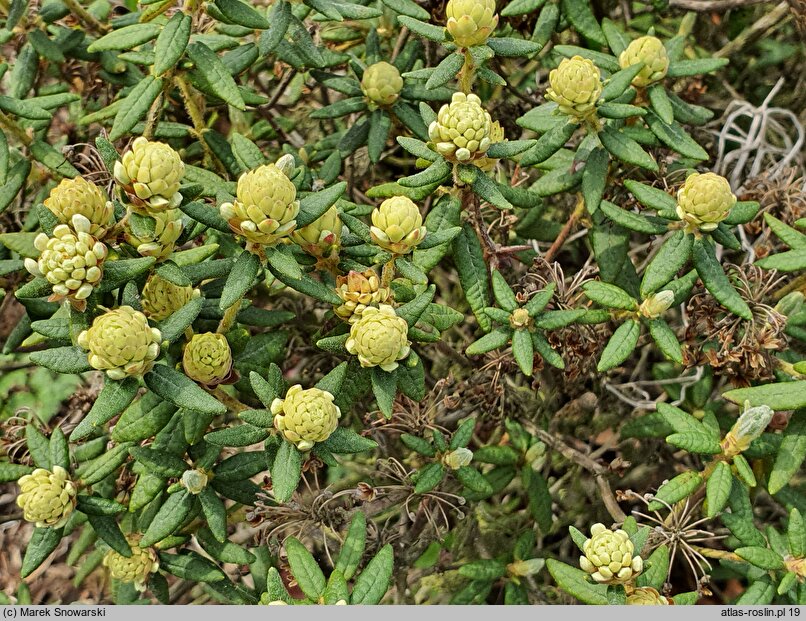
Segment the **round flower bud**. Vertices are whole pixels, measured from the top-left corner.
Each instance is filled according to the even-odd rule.
[[[200,295],[199,291],[191,286],[179,286],[154,273],[149,278],[144,285],[141,296],[141,303],[145,316],[154,321],[162,321],[185,305],[192,299]]]
[[[446,7],[447,29],[456,44],[460,47],[470,47],[484,44],[498,24],[498,16],[495,12],[495,0],[449,0]]]
[[[403,196],[396,196],[384,200],[379,207],[375,208],[371,215],[372,226],[370,228],[371,237],[373,242],[382,248],[396,254],[406,254],[422,241],[426,233],[426,228],[423,224],[423,220],[418,208],[412,200]]]
[[[640,587],[634,589],[627,595],[626,602],[627,605],[669,605],[669,600],[663,596],[655,589],[651,587]]]
[[[676,214],[691,226],[707,232],[716,229],[719,223],[727,217],[737,200],[726,178],[710,172],[704,174],[694,173],[689,176],[678,192]]]
[[[442,461],[447,467],[453,470],[457,470],[462,467],[468,466],[472,462],[473,456],[472,451],[466,448],[458,448],[444,455]]]
[[[289,388],[284,399],[275,399],[271,405],[271,411],[274,415],[274,425],[287,441],[295,444],[299,450],[304,451],[310,450],[315,443],[325,441],[338,426],[338,420],[341,415],[340,409],[334,403],[334,396],[329,392],[316,388],[304,389],[298,384]]]
[[[138,137],[132,144],[131,149],[124,154],[123,158],[114,164],[114,178],[129,194],[133,193],[148,212],[156,212],[178,207],[182,200],[179,190],[185,167],[178,153],[167,144],[160,142],[152,142],[143,137]]]
[[[229,345],[225,337],[221,334],[208,332],[194,335],[184,348],[182,363],[185,374],[192,379],[202,384],[213,386],[221,383],[229,376],[232,368],[232,357]]]
[[[161,334],[159,330],[150,327],[144,314],[135,310],[129,306],[122,306],[116,309],[110,310],[95,318],[90,328],[80,333],[77,340],[78,345],[88,351],[88,361],[93,368],[105,371],[112,380],[119,380],[129,376],[142,376],[150,370],[160,351]]]
[[[557,68],[553,69],[549,75],[550,86],[546,92],[546,99],[557,103],[560,111],[565,114],[581,121],[595,117],[595,109],[602,92],[602,84],[600,71],[592,61],[577,55],[569,59],[563,59]]]
[[[408,356],[410,349],[410,342],[407,338],[408,328],[407,322],[396,314],[393,307],[381,304],[379,308],[369,307],[363,311],[359,320],[352,325],[346,345],[348,352],[357,356],[362,367],[371,367],[378,366],[385,371],[392,371],[398,367],[398,361]]]
[[[17,481],[21,491],[16,500],[17,505],[23,510],[23,516],[26,521],[35,523],[37,527],[59,528],[66,523],[76,504],[76,498],[77,489],[71,480],[67,471],[60,466],[54,466],[52,471],[40,468],[36,469],[30,474],[23,476]]]
[[[191,494],[196,495],[200,494],[206,487],[209,480],[208,473],[201,469],[191,469],[184,472],[181,479],[182,484]]]
[[[580,564],[582,569],[590,574],[596,582],[612,584],[629,582],[643,570],[643,562],[640,556],[634,555],[634,547],[627,533],[620,529],[613,532],[600,523],[592,525],[591,532],[591,538],[587,539],[583,545],[584,555],[580,557]]]
[[[132,555],[128,558],[113,550],[109,550],[103,559],[103,563],[109,570],[111,578],[126,583],[133,583],[137,591],[144,591],[150,575],[158,570],[159,564],[156,552],[151,548],[142,548],[138,545],[140,537],[129,536],[126,538],[129,543]]]
[[[391,295],[391,290],[387,287],[381,287],[381,282],[376,272],[371,269],[362,272],[350,271],[347,276],[338,276],[336,292],[343,301],[343,304],[335,308],[335,314],[351,323],[355,323],[360,317],[363,311],[369,306],[377,306],[388,301]]]
[[[140,215],[134,212],[130,213],[124,233],[127,243],[135,247],[139,255],[155,257],[159,260],[163,260],[169,257],[174,251],[176,242],[181,235],[183,230],[182,212],[178,209],[170,209],[147,216]]]
[[[625,69],[635,64],[644,63],[643,68],[631,82],[635,87],[645,87],[666,77],[669,65],[669,60],[666,49],[661,40],[653,36],[644,36],[632,41],[628,46],[619,56],[619,64],[621,68]]]
[[[399,97],[400,92],[403,87],[403,80],[398,69],[393,65],[385,61],[381,61],[371,65],[365,69],[361,82],[361,90],[370,102],[376,106],[389,106],[395,103]]]
[[[79,214],[85,217],[90,223],[89,233],[94,236],[101,237],[112,223],[114,208],[102,189],[90,181],[79,176],[72,179],[63,179],[50,193],[44,204],[56,217],[61,222],[67,224],[71,222],[74,215]]]
[[[332,205],[322,216],[312,223],[291,233],[291,239],[296,243],[307,253],[318,258],[329,258],[338,252],[341,238],[342,224],[336,207]]]
[[[221,216],[227,220],[232,230],[252,243],[266,245],[273,245],[280,239],[289,235],[296,225],[296,217],[299,211],[299,203],[296,199],[296,187],[276,164],[268,164],[259,167],[240,176],[237,185],[237,200],[232,203],[223,203],[220,207]]]
[[[437,152],[448,158],[463,162],[483,156],[491,143],[490,137],[492,122],[490,114],[482,107],[480,98],[473,94],[467,95],[461,92],[452,94],[451,104],[443,104],[438,113],[437,120],[432,122],[428,130],[429,136]]]
[[[673,302],[675,297],[673,292],[669,290],[664,290],[648,297],[641,303],[638,310],[640,314],[649,319],[655,319],[662,315],[665,311],[669,309]]]
[[[107,256],[107,247],[90,234],[91,222],[84,216],[76,213],[71,219],[72,227],[62,224],[55,226],[52,238],[41,232],[34,240],[34,245],[41,253],[37,262],[29,258],[25,259],[25,267],[32,275],[45,277],[53,285],[53,300],[68,299],[81,311],[86,304],[85,300],[92,292],[94,287],[101,280],[103,263]]]

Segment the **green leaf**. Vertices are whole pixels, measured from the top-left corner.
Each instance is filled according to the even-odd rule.
[[[517,329],[513,331],[512,340],[512,348],[513,356],[522,373],[528,377],[532,375],[533,371],[534,353],[531,334],[526,329]]]
[[[721,448],[719,442],[709,435],[690,432],[676,433],[667,436],[666,440],[668,443],[693,453],[706,454],[716,454],[721,452]]]
[[[163,552],[159,553],[160,568],[165,571],[182,579],[197,582],[215,582],[226,580],[226,574],[212,562],[192,551],[176,555],[168,554]]]
[[[186,329],[191,326],[198,316],[204,306],[205,298],[198,297],[192,299],[181,308],[162,321],[158,325],[162,336],[162,340],[172,344],[184,335]]]
[[[137,379],[129,377],[121,381],[116,381],[106,378],[102,389],[89,412],[70,435],[70,440],[76,442],[88,438],[97,430],[128,407],[132,402],[137,394],[139,386]]]
[[[20,571],[20,577],[25,578],[34,572],[50,555],[60,543],[63,533],[63,529],[54,529],[50,528],[36,527],[26,548]]]
[[[153,76],[147,76],[134,87],[123,101],[115,117],[109,136],[109,140],[117,140],[132,130],[137,123],[145,118],[151,107],[162,91],[163,83],[161,79]]]
[[[654,111],[664,123],[669,124],[674,123],[674,111],[671,102],[663,85],[659,83],[649,86],[647,92],[650,104]]]
[[[718,260],[715,255],[714,246],[706,238],[701,238],[694,241],[692,255],[694,265],[706,288],[724,307],[740,317],[747,320],[752,319],[752,313],[747,304],[730,282]]]
[[[418,494],[424,494],[429,492],[441,483],[445,474],[445,470],[442,464],[438,462],[434,462],[429,464],[418,471],[414,491]]]
[[[405,15],[401,15],[397,18],[399,23],[408,28],[414,33],[436,42],[440,43],[446,41],[446,31],[444,27],[436,26],[426,23]]]
[[[269,432],[265,429],[246,424],[217,430],[210,432],[205,435],[205,440],[211,444],[218,446],[235,447],[240,447],[249,446],[264,440],[269,436]]]
[[[650,330],[650,334],[660,350],[667,358],[680,364],[683,364],[683,355],[681,346],[674,332],[667,322],[662,319],[659,318],[647,321]]]
[[[269,23],[264,16],[249,5],[239,0],[215,0],[215,5],[228,20],[233,23],[251,29],[265,30],[269,28]]]
[[[301,454],[293,444],[283,440],[271,468],[272,487],[275,500],[279,503],[288,502],[299,484],[303,459]]]
[[[551,528],[553,521],[552,506],[552,500],[547,482],[541,473],[535,470],[528,463],[522,467],[521,474],[521,478],[526,492],[529,511],[543,534],[548,534]]]
[[[609,157],[606,150],[600,147],[594,149],[589,155],[587,159],[582,173],[581,190],[588,212],[592,214],[598,209],[602,199],[607,182],[609,167]]]
[[[159,25],[152,23],[137,23],[114,30],[93,42],[87,47],[87,51],[91,53],[113,50],[127,50],[135,47],[153,39],[158,36],[161,30]]]
[[[460,179],[466,183],[471,185],[474,193],[495,207],[502,209],[510,209],[513,207],[500,190],[498,185],[493,181],[482,171],[478,167],[470,165],[460,165],[458,170]]]
[[[90,461],[81,464],[76,473],[84,484],[88,486],[92,485],[101,481],[119,468],[129,458],[129,448],[134,444],[130,442],[123,442]]]
[[[634,319],[628,319],[616,329],[604,350],[596,368],[601,373],[619,365],[627,359],[633,351],[638,343],[638,338],[641,334],[641,324]]]
[[[768,548],[754,546],[737,548],[735,552],[738,556],[755,566],[765,570],[777,570],[783,568],[783,561],[779,554]]]
[[[227,410],[226,406],[206,392],[186,376],[167,366],[157,364],[144,378],[147,387],[159,396],[180,408],[213,414],[224,414]]]
[[[240,301],[252,287],[260,269],[260,261],[258,257],[250,252],[244,250],[239,256],[234,265],[226,281],[220,297],[219,307],[223,312]]]
[[[625,180],[624,185],[635,197],[642,205],[660,212],[669,212],[674,213],[677,205],[675,198],[671,196],[664,191],[633,180]]]
[[[771,603],[775,594],[775,587],[768,576],[762,576],[754,581],[736,601],[735,605],[766,605]]]
[[[111,516],[116,515],[126,510],[126,506],[114,500],[97,496],[79,495],[77,498],[77,509],[85,514],[90,515]]]
[[[291,537],[285,540],[284,545],[292,573],[303,593],[314,601],[323,596],[326,586],[326,579],[321,569],[309,551],[296,539]]]
[[[464,56],[458,53],[451,53],[446,56],[434,69],[426,84],[426,89],[434,89],[456,78],[464,64]]]
[[[184,488],[168,496],[151,522],[139,543],[141,548],[151,546],[161,541],[170,535],[174,534],[183,523],[190,513],[195,497]]]
[[[680,230],[676,230],[666,239],[645,269],[641,285],[641,295],[645,298],[661,288],[675,277],[679,271],[689,260],[695,237]]]
[[[466,355],[476,355],[483,354],[488,352],[506,346],[512,337],[513,330],[508,328],[498,328],[483,336],[469,345],[466,351]]]
[[[12,202],[24,185],[29,173],[31,169],[31,162],[26,159],[20,159],[9,171],[6,177],[5,183],[0,187],[0,213],[2,213]]]
[[[29,146],[31,154],[33,158],[55,173],[64,177],[73,178],[79,175],[78,171],[67,159],[63,153],[45,142],[38,140],[34,140]]]
[[[379,367],[374,367],[371,374],[372,382],[372,390],[381,411],[386,418],[390,419],[392,415],[392,410],[396,394],[397,385],[395,374],[385,371]]]
[[[748,400],[751,407],[766,405],[776,411],[796,409],[806,407],[806,380],[767,384],[745,388],[736,389],[725,392],[722,396],[727,399],[742,406]]]
[[[689,135],[685,131],[676,121],[669,123],[664,122],[660,117],[650,109],[644,119],[647,125],[654,134],[666,145],[674,151],[686,157],[700,161],[709,159],[708,153]]]
[[[806,456],[806,410],[798,409],[792,416],[783,434],[783,439],[778,450],[768,481],[768,490],[770,494],[774,494],[781,490],[799,470]]]
[[[399,185],[406,187],[420,187],[444,182],[452,173],[452,167],[444,158],[440,157],[428,166],[425,170],[410,176],[402,178],[398,180]]]
[[[668,505],[671,505],[684,499],[692,494],[699,488],[702,483],[702,477],[699,472],[687,471],[680,474],[663,484],[655,495],[655,499],[648,505],[648,509],[652,511],[657,511]]]
[[[123,286],[148,270],[155,264],[156,260],[154,257],[144,257],[140,258],[126,259],[106,262],[104,266],[103,278],[98,288],[102,294],[113,291]]]
[[[127,558],[132,557],[132,552],[129,544],[116,520],[113,516],[92,514],[87,514],[88,520],[95,533],[107,544],[119,554]]]
[[[794,558],[803,558],[806,554],[806,524],[799,509],[793,507],[790,512],[787,532],[789,551]]]
[[[725,58],[701,58],[703,59],[681,60],[676,60],[670,63],[667,73],[667,77],[672,78],[690,76],[713,72],[725,66],[729,63],[729,59]]]
[[[338,427],[327,440],[321,443],[321,446],[333,453],[340,454],[352,454],[372,450],[378,446],[375,441],[364,437],[358,434],[354,431],[343,427]]]
[[[669,568],[670,560],[670,553],[668,547],[664,544],[655,549],[645,562],[645,571],[637,577],[637,582],[638,586],[645,587],[651,587],[661,591],[666,580]],[[640,550],[635,551],[640,553]]]
[[[633,79],[638,75],[643,67],[643,63],[638,63],[616,72],[607,81],[602,91],[602,99],[606,102],[616,99],[622,95],[631,84]]]
[[[726,462],[721,461],[716,463],[714,468],[706,483],[707,517],[712,518],[719,514],[725,506],[728,500],[733,482],[733,476],[730,467]]]
[[[184,53],[189,41],[191,31],[192,19],[189,15],[177,11],[165,25],[157,38],[155,45],[155,61],[153,67],[154,75],[160,76],[170,69],[174,68]]]
[[[506,575],[507,573],[507,566],[504,562],[493,559],[485,559],[465,563],[459,567],[459,574],[467,578],[474,580],[494,581]]]
[[[626,163],[640,167],[653,172],[657,172],[659,168],[653,157],[646,152],[636,141],[615,129],[606,125],[598,135],[603,145],[612,155]]]
[[[144,466],[149,471],[163,478],[180,478],[188,467],[185,461],[181,458],[161,450],[158,450],[145,447],[133,447],[128,450],[133,458]]]
[[[564,590],[577,599],[584,603],[592,605],[608,605],[607,590],[607,585],[590,583],[588,579],[588,573],[554,559],[546,559],[546,567],[557,584]]]
[[[470,224],[466,222],[462,224],[462,232],[453,240],[453,254],[460,282],[466,299],[480,326],[485,332],[490,330],[492,326],[490,319],[482,310],[490,305],[491,299],[488,269],[478,237]]]
[[[394,567],[394,554],[391,545],[385,544],[369,562],[356,580],[352,590],[351,605],[374,605],[379,603],[388,589]]]
[[[577,123],[569,122],[560,123],[552,125],[538,140],[536,144],[527,151],[521,158],[520,163],[524,166],[530,166],[542,163],[562,148],[568,141],[579,126]]]
[[[194,64],[197,72],[205,81],[210,90],[218,97],[227,103],[240,110],[245,110],[246,106],[238,88],[233,78],[220,59],[208,46],[198,40],[187,46],[186,53]]]
[[[631,295],[619,287],[608,283],[597,281],[589,281],[583,285],[583,289],[587,297],[593,301],[605,307],[610,308],[634,311],[638,308],[638,303]]]
[[[666,221],[623,209],[607,201],[602,201],[600,206],[603,214],[618,225],[630,230],[642,233],[657,235],[666,232],[668,226]]]
[[[333,571],[339,571],[345,579],[349,580],[355,575],[364,553],[366,538],[366,519],[364,513],[359,510],[353,516],[346,536]]]
[[[4,95],[0,95],[0,111],[6,112],[12,115],[32,120],[50,120],[52,117],[52,113],[26,100],[9,97]]]
[[[93,369],[89,364],[86,351],[79,347],[71,347],[59,347],[30,353],[30,360],[38,365],[57,372],[70,374],[81,373]]]
[[[591,43],[599,47],[605,47],[607,42],[598,21],[593,12],[591,4],[586,0],[562,0],[561,3],[564,17],[573,25],[575,30]]]

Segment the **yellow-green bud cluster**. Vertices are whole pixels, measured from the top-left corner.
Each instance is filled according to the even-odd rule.
[[[596,114],[596,106],[601,96],[603,88],[600,72],[592,60],[577,55],[569,59],[563,59],[557,68],[553,69],[549,75],[550,86],[546,92],[546,99],[557,103],[561,112],[581,122],[595,118]]]
[[[716,229],[719,223],[727,217],[737,200],[726,178],[711,172],[702,174],[694,172],[688,177],[678,192],[676,212],[678,216],[690,226],[706,232]]]
[[[220,213],[229,224],[233,231],[253,243],[263,245],[272,245],[282,238],[288,236],[296,226],[296,217],[299,211],[299,202],[296,198],[296,188],[283,171],[274,164],[267,164],[245,173],[238,180],[236,193],[238,198],[233,202],[220,204]]]
[[[150,213],[178,207],[182,200],[179,189],[185,170],[184,164],[176,151],[165,143],[150,141],[144,137],[138,137],[132,144],[131,149],[124,154],[123,158],[114,164],[114,176],[116,181],[139,201],[133,200],[133,204]]]
[[[465,48],[484,44],[495,29],[498,23],[498,16],[495,12],[496,8],[495,0],[449,0],[446,9],[446,27],[457,46]]]
[[[182,234],[183,229],[182,212],[178,209],[169,209],[145,216],[135,213],[131,213],[125,231],[125,239],[130,245],[134,246],[140,255],[154,257],[161,261],[167,258],[174,252],[176,242]]]
[[[195,381],[209,386],[213,386],[221,383],[229,377],[232,369],[232,357],[230,347],[224,335],[210,332],[194,335],[184,348],[182,363],[183,369],[186,375]]]
[[[336,292],[343,301],[343,304],[335,308],[335,314],[351,323],[356,323],[365,309],[370,306],[378,306],[388,301],[391,295],[391,290],[387,287],[381,287],[381,281],[376,272],[370,268],[364,272],[350,271],[347,276],[338,276]]]
[[[196,495],[200,494],[206,487],[209,481],[208,473],[204,470],[200,469],[189,469],[184,472],[181,478],[181,483],[191,494]]]
[[[451,103],[442,105],[437,115],[437,119],[431,123],[428,130],[429,136],[437,152],[449,159],[463,162],[482,157],[489,147],[492,122],[490,114],[482,107],[480,98],[473,94],[467,94],[459,92],[452,95]]]
[[[70,179],[64,179],[53,189],[43,203],[56,217],[61,223],[70,224],[74,215],[80,215],[86,218],[90,223],[89,233],[96,237],[102,237],[108,228],[112,224],[114,208],[103,190],[93,183],[80,176]]]
[[[343,226],[336,207],[332,205],[322,216],[312,223],[302,228],[294,230],[291,234],[291,239],[296,243],[307,253],[318,258],[329,258],[338,252]]]
[[[271,411],[274,415],[273,421],[276,428],[286,440],[296,445],[299,450],[303,451],[310,450],[315,443],[325,441],[337,427],[341,412],[334,402],[334,396],[329,392],[316,388],[302,389],[301,385],[294,385],[288,389],[284,399],[275,399],[271,405]]]
[[[659,38],[652,36],[644,36],[632,41],[619,56],[619,64],[622,70],[639,63],[644,63],[643,67],[638,74],[632,81],[633,86],[645,87],[664,78],[667,73],[669,65],[669,58],[665,47]]]
[[[42,232],[34,239],[34,245],[41,253],[37,262],[29,258],[25,260],[26,268],[32,275],[45,277],[53,286],[54,299],[67,298],[81,305],[101,279],[103,263],[107,256],[107,247],[90,234],[91,222],[82,214],[75,214],[71,219],[72,228],[65,224],[57,225],[54,229],[52,238]]]
[[[761,435],[772,420],[774,412],[771,408],[765,405],[751,407],[746,402],[744,410],[722,441],[723,452],[729,457],[733,457],[748,449],[751,443]]]
[[[88,361],[93,368],[105,371],[111,379],[119,380],[129,376],[142,376],[150,370],[160,351],[161,334],[159,330],[150,327],[145,315],[129,306],[121,306],[96,317],[89,329],[80,333],[77,340],[78,345],[88,351]]]
[[[151,548],[142,548],[138,545],[140,537],[130,536],[126,538],[130,546],[131,554],[128,558],[114,550],[110,550],[103,559],[103,563],[108,569],[112,578],[121,582],[133,584],[138,591],[144,591],[150,575],[156,572],[160,566],[156,552]]]
[[[663,596],[655,589],[651,587],[640,587],[634,589],[627,594],[626,603],[628,605],[669,605],[669,600]]]
[[[26,521],[35,523],[37,527],[59,528],[65,524],[75,507],[77,490],[67,471],[60,466],[54,466],[52,471],[41,468],[35,469],[31,474],[25,475],[17,481],[21,491],[16,500],[17,505],[23,510],[23,516]]]
[[[403,196],[396,196],[384,200],[379,207],[375,208],[371,215],[372,226],[370,228],[371,237],[374,243],[387,250],[396,254],[407,254],[422,241],[426,233],[426,228],[423,224],[423,220],[418,208],[412,200]]]
[[[378,366],[385,371],[392,371],[398,367],[398,361],[408,356],[410,349],[410,342],[407,337],[408,329],[407,322],[396,314],[393,308],[387,305],[381,305],[377,308],[371,307],[364,309],[359,320],[351,326],[350,335],[346,343],[346,347],[349,352],[357,356],[362,367],[371,367]]]
[[[160,322],[187,304],[192,299],[199,296],[200,292],[189,285],[185,286],[177,285],[155,273],[149,277],[144,286],[141,295],[141,304],[144,313],[149,319]]]
[[[580,558],[580,564],[582,569],[591,575],[596,582],[612,584],[627,583],[640,573],[643,568],[643,562],[640,556],[634,554],[634,547],[627,533],[620,529],[612,531],[600,523],[592,525],[591,532],[591,538],[587,539],[583,545],[583,554]]]
[[[444,465],[453,470],[457,470],[462,467],[468,466],[472,462],[473,456],[472,451],[464,447],[460,447],[444,455],[442,460]]]
[[[365,70],[361,82],[361,89],[371,105],[383,107],[390,106],[396,102],[403,87],[403,80],[398,69],[393,65],[382,60],[369,66]]]
[[[673,302],[675,297],[673,292],[669,290],[664,290],[648,297],[643,301],[639,307],[639,313],[649,319],[655,319],[662,315],[665,311],[669,309]]]

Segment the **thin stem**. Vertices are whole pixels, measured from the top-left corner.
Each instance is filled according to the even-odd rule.
[[[64,5],[81,21],[90,29],[103,33],[108,31],[109,27],[101,22],[84,8],[77,0],[63,0]]]
[[[14,120],[2,112],[0,112],[0,128],[3,128],[7,132],[15,136],[23,145],[28,146],[32,143],[33,138],[26,133],[24,129],[19,126]]]
[[[395,256],[391,260],[384,264],[382,271],[381,284],[381,288],[384,289],[389,288],[390,284],[394,277],[396,269],[395,264]]]
[[[570,217],[545,255],[544,259],[547,263],[551,262],[561,249],[577,222],[585,212],[585,205],[584,200],[580,197],[575,208]]]
[[[458,80],[459,88],[462,92],[467,94],[471,92],[475,75],[475,65],[472,56],[468,50],[464,50],[464,64],[458,76]]]
[[[183,76],[177,75],[174,78],[174,82],[179,89],[186,109],[190,117],[194,127],[194,132],[202,147],[205,153],[205,161],[208,163],[212,161],[217,160],[209,146],[202,136],[206,127],[203,112],[198,105],[188,83]]]
[[[225,392],[221,387],[216,387],[209,392],[215,397],[231,411],[238,413],[252,408],[242,403],[241,401]]]
[[[225,334],[230,330],[236,319],[241,306],[241,299],[239,299],[226,310],[221,320],[217,329],[217,333],[221,334]]]

